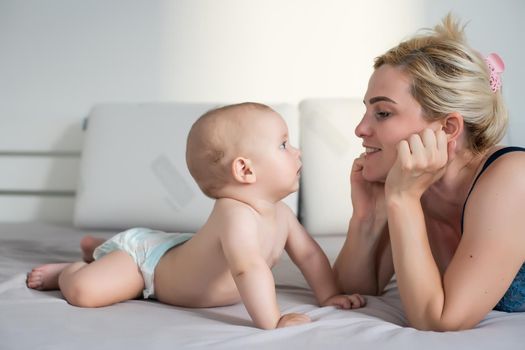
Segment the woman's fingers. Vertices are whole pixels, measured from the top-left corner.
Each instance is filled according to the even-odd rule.
[[[402,140],[398,145],[398,157],[404,169],[410,169],[412,165],[412,155],[411,148],[408,141],[406,140]]]
[[[412,134],[408,140],[410,149],[412,157],[412,167],[418,168],[425,167],[428,157],[428,147],[424,143],[422,137],[418,134]]]
[[[448,143],[446,135],[443,130],[439,130],[436,132],[430,129],[425,129],[419,134],[413,134],[406,140],[401,141],[398,146],[399,157],[405,169],[435,170],[442,167],[446,164],[448,157]]]
[[[446,133],[442,130],[440,130],[436,133],[437,141],[437,146],[438,150],[446,152],[448,143],[447,137]]]
[[[448,155],[453,151],[447,143],[447,137],[443,130],[435,131],[430,129],[426,129],[417,134],[413,134],[405,140],[400,141],[397,146],[398,156],[396,162],[388,174],[386,182],[388,195],[403,192],[408,192],[419,196],[434,182],[444,174],[444,169],[449,158]]]
[[[354,159],[354,161],[352,165],[352,172],[357,172],[362,170],[363,168],[363,157],[364,153],[357,157],[359,158]]]

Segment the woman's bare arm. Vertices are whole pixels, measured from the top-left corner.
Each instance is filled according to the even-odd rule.
[[[401,299],[410,324],[417,329],[439,331],[469,329],[478,324],[503,296],[525,259],[525,237],[523,233],[525,210],[522,203],[525,196],[525,183],[519,174],[525,169],[525,154],[515,154],[494,162],[478,181],[465,210],[464,233],[456,252],[442,277],[430,250],[424,217],[420,202],[420,193],[424,183],[422,179],[432,173],[411,170],[408,162],[397,168],[399,177],[394,190],[387,189],[388,218],[394,263]],[[430,138],[418,146],[419,141],[409,145],[413,153],[418,153],[417,148],[434,142],[427,132],[423,139]]]
[[[388,232],[388,228],[385,221],[374,225],[368,225],[352,218],[350,222],[346,240],[337,258],[333,267],[337,282],[342,290],[348,293],[358,293],[372,295],[380,295],[392,277],[394,272]]]
[[[355,159],[351,171],[351,196],[353,211],[349,224],[346,240],[333,267],[337,282],[342,290],[348,293],[359,293],[373,295],[380,295],[393,274],[393,266],[388,235],[387,220],[384,198],[384,184],[368,182],[362,177],[363,163],[363,154],[359,158]]]

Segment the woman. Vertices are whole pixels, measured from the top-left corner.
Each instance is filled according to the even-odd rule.
[[[507,114],[502,100],[500,75],[504,66],[499,56],[493,54],[485,58],[466,44],[462,27],[449,15],[433,30],[405,41],[376,59],[365,97],[366,114],[356,128],[356,135],[362,139],[366,152],[354,161],[351,176],[353,214],[350,220],[347,238],[333,269],[343,290],[368,294],[380,294],[395,272],[402,303],[410,325],[418,329],[439,331],[468,329],[477,325],[490,310],[525,311],[525,179],[525,149],[496,146],[504,134],[507,123]]]

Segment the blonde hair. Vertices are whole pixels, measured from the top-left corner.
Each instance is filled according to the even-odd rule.
[[[466,131],[467,147],[475,153],[481,153],[499,142],[505,134],[508,121],[507,111],[500,90],[493,92],[490,86],[490,73],[483,57],[477,52],[467,45],[464,33],[464,29],[449,13],[438,26],[401,43],[375,59],[374,68],[376,69],[385,64],[399,67],[412,78],[411,93],[422,107],[426,118],[430,120],[438,120],[443,118],[451,112],[459,112],[463,117]]]
[[[245,102],[212,109],[201,116],[192,126],[188,135],[186,151],[186,161],[190,173],[205,195],[212,198],[218,198],[218,193],[230,180],[232,162],[241,150],[243,142],[247,135],[244,127],[250,123],[250,117],[253,111],[274,111],[269,107],[261,103]]]

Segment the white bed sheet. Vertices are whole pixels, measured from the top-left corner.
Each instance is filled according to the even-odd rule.
[[[208,309],[192,309],[169,306],[153,301],[134,300],[99,309],[84,309],[68,305],[58,291],[38,292],[25,287],[25,275],[33,266],[43,263],[77,260],[80,256],[79,241],[85,231],[64,226],[34,223],[4,224],[0,225],[0,349],[171,349],[194,348],[233,349],[341,349],[442,349],[446,348],[465,349],[524,349],[525,313],[509,314],[493,311],[473,330],[441,333],[420,331],[407,327],[395,283],[391,284],[384,295],[379,297],[367,297],[368,305],[364,308],[351,311],[338,310],[332,307],[317,308],[314,297],[297,270],[285,256],[274,270],[279,304],[282,312],[305,312],[315,321],[310,324],[268,331],[254,328],[247,313],[242,305]],[[333,261],[345,237],[337,236],[322,236],[318,241]],[[105,237],[115,232],[99,232]]]

